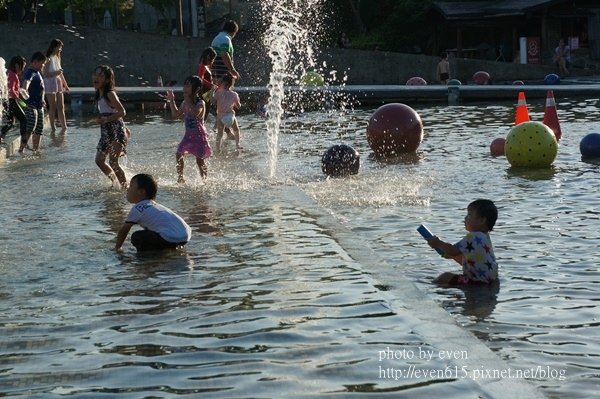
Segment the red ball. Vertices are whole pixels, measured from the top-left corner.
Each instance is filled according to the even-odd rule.
[[[504,149],[506,140],[503,138],[495,138],[490,145],[490,152],[492,156],[496,157],[505,155],[505,153]]]
[[[413,86],[422,86],[427,85],[427,84],[426,80],[420,77],[411,77],[411,78],[407,80],[406,85]]]
[[[489,84],[490,78],[490,74],[484,71],[479,71],[474,74],[472,78],[475,84],[480,85],[485,85]]]
[[[405,104],[397,103],[391,103],[379,107],[370,118],[367,127],[367,137],[368,143],[372,150],[379,156],[390,156],[397,155],[401,153],[410,153],[416,151],[423,139],[423,126],[422,121],[418,113],[413,109]]]

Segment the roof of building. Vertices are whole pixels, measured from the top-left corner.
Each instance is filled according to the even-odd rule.
[[[528,12],[544,8],[564,2],[566,0],[505,0],[501,1],[485,0],[483,1],[473,1],[455,2],[435,1],[433,5],[447,20],[468,19],[477,18],[477,19],[493,17],[508,16],[519,16],[524,15]]]

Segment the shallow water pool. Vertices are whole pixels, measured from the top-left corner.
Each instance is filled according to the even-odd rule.
[[[578,143],[587,132],[600,131],[598,100],[557,99],[563,136],[555,164],[549,169],[522,171],[510,168],[505,158],[491,158],[488,147],[494,138],[505,136],[514,119],[514,104],[484,104],[458,107],[415,105],[425,124],[425,138],[417,154],[389,163],[372,158],[365,137],[366,122],[374,110],[315,112],[286,119],[282,127],[276,177],[270,179],[264,119],[250,115],[239,117],[245,151],[209,161],[209,180],[202,184],[192,158],[186,158],[186,185],[176,185],[174,151],[184,128],[161,113],[127,115],[133,134],[126,159],[128,176],[142,172],[152,173],[159,181],[158,201],[178,211],[192,227],[195,235],[183,251],[148,256],[136,254],[128,241],[122,254],[112,251],[115,236],[130,207],[121,191],[112,188],[93,162],[99,128],[84,126],[90,115],[71,115],[68,135],[44,139],[42,156],[14,157],[0,167],[2,194],[0,245],[2,277],[0,284],[0,396],[46,398],[58,397],[301,397],[367,395],[416,397],[486,395],[477,381],[461,378],[381,380],[377,353],[384,348],[428,348],[427,342],[410,327],[416,323],[409,309],[390,308],[396,279],[405,275],[515,369],[564,370],[563,378],[537,376],[529,378],[546,396],[576,398],[593,397],[599,388],[598,295],[598,163],[581,161]],[[500,266],[501,283],[497,291],[473,292],[435,287],[430,280],[439,273],[458,269],[429,248],[414,229],[423,222],[448,242],[461,238],[466,204],[479,196],[495,200],[500,215],[492,236]],[[348,143],[361,152],[361,173],[346,179],[324,179],[320,169],[320,157],[331,144]],[[333,232],[350,231],[357,248],[371,249],[384,264],[357,263]],[[439,359],[426,363],[430,369],[462,365],[460,357],[450,362]],[[532,120],[543,120],[543,105],[529,104]],[[320,214],[330,214],[330,223],[321,224]]]

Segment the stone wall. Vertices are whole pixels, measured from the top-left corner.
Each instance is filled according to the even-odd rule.
[[[186,38],[126,31],[97,29],[81,27],[68,27],[60,25],[25,24],[1,22],[2,38],[0,45],[0,55],[8,61],[13,55],[22,54],[28,61],[35,50],[45,53],[51,39],[59,37],[64,43],[62,62],[66,78],[71,86],[91,86],[91,73],[97,64],[109,64],[115,69],[118,86],[140,86],[145,80],[154,86],[158,75],[162,75],[163,81],[176,80],[180,82],[188,75],[195,71],[199,55],[203,48],[209,44],[207,39]]]
[[[321,55],[327,64],[336,69],[347,74],[348,78],[348,84],[405,84],[408,79],[415,76],[423,77],[427,82],[436,83],[436,69],[439,57],[409,54],[371,51],[336,49],[332,49]],[[450,57],[451,78],[456,78],[464,83],[468,83],[475,72],[483,70],[490,74],[494,82],[510,82],[517,80],[542,81],[547,74],[554,72],[554,67],[547,65],[523,65],[505,62],[500,62]]]
[[[157,78],[160,74],[164,83],[174,80],[181,84],[186,76],[195,73],[200,53],[210,42],[210,38],[193,38],[115,30],[106,30],[82,27],[68,27],[60,25],[47,25],[0,22],[2,37],[0,44],[0,55],[8,62],[13,55],[22,54],[28,61],[35,50],[45,52],[51,39],[58,38],[64,42],[63,65],[70,86],[90,86],[92,72],[95,66],[103,62],[115,68],[118,86],[139,86],[143,84],[155,85]],[[339,49],[326,49],[320,56],[319,64],[326,63],[327,71],[336,70],[338,78],[347,76],[346,84],[353,85],[388,84],[404,84],[410,77],[419,76],[430,82],[435,82],[435,73],[438,57],[397,53]],[[539,66],[466,59],[450,59],[452,77],[467,83],[475,71],[486,70],[496,82],[517,80],[542,80],[545,75],[554,71],[553,66],[543,65]],[[251,39],[244,40],[240,37],[234,40],[236,51],[236,67],[243,76],[238,86],[262,86],[267,84],[270,70],[270,63],[259,43]]]

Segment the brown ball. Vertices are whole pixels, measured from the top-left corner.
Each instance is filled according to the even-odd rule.
[[[372,150],[379,156],[392,156],[404,153],[409,153],[416,152],[423,139],[423,126],[422,121],[418,113],[413,109],[405,104],[397,103],[391,103],[382,106],[377,109],[371,117],[367,126],[367,137],[368,143]]]

